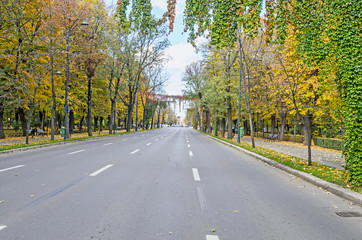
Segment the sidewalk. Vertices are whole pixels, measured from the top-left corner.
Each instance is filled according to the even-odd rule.
[[[255,144],[258,146],[286,154],[297,157],[307,160],[308,158],[308,152],[307,147],[300,143],[296,143],[283,141],[283,142],[278,141],[272,142],[262,140],[264,139],[255,138]],[[341,151],[334,150],[323,148],[316,146],[312,146],[312,162],[316,162],[325,165],[334,167],[340,169],[344,170],[343,166],[345,163],[345,161]],[[243,136],[240,140],[251,144],[251,138],[247,136]],[[236,136],[233,138],[236,139]]]

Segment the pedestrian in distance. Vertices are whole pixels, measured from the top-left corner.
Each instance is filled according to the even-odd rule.
[[[34,138],[32,137],[38,138],[38,128],[34,128],[31,130],[32,138]]]

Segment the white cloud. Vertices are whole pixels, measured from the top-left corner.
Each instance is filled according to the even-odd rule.
[[[201,60],[203,58],[197,54],[195,49],[193,48],[191,44],[187,43],[178,43],[180,44],[170,46],[165,50],[166,54],[170,56],[171,60],[166,63],[164,67],[166,71],[171,75],[170,80],[169,80],[165,89],[168,94],[172,94],[181,95],[182,93],[183,85],[182,80],[182,76],[185,70],[186,66],[195,61]]]
[[[166,69],[175,69],[179,70],[184,71],[185,67],[194,61],[201,60],[201,58],[196,52],[192,45],[188,43],[180,43],[178,44],[169,46],[166,50],[166,54],[172,57],[172,58],[165,66]]]
[[[160,9],[167,10],[167,0],[151,0],[152,6],[162,8]]]

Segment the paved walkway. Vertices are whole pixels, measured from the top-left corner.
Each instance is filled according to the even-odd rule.
[[[274,142],[264,141],[263,139],[259,139],[255,138],[255,144],[258,146],[280,152],[308,160],[308,153],[307,146],[302,145],[304,144],[289,142]],[[312,162],[316,162],[325,165],[335,167],[339,169],[344,169],[343,166],[345,163],[344,157],[342,155],[341,151],[332,150],[319,147],[315,146],[312,146]],[[251,137],[242,137],[240,140],[251,144]]]

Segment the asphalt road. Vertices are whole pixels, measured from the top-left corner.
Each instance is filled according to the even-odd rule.
[[[195,240],[304,239],[362,239],[362,217],[340,217],[335,212],[352,212],[362,214],[361,208],[288,174],[263,163],[234,149],[212,140],[197,132],[187,128],[167,128],[158,130],[131,134],[10,154],[0,155],[0,240],[54,240],[103,239],[126,240]]]

